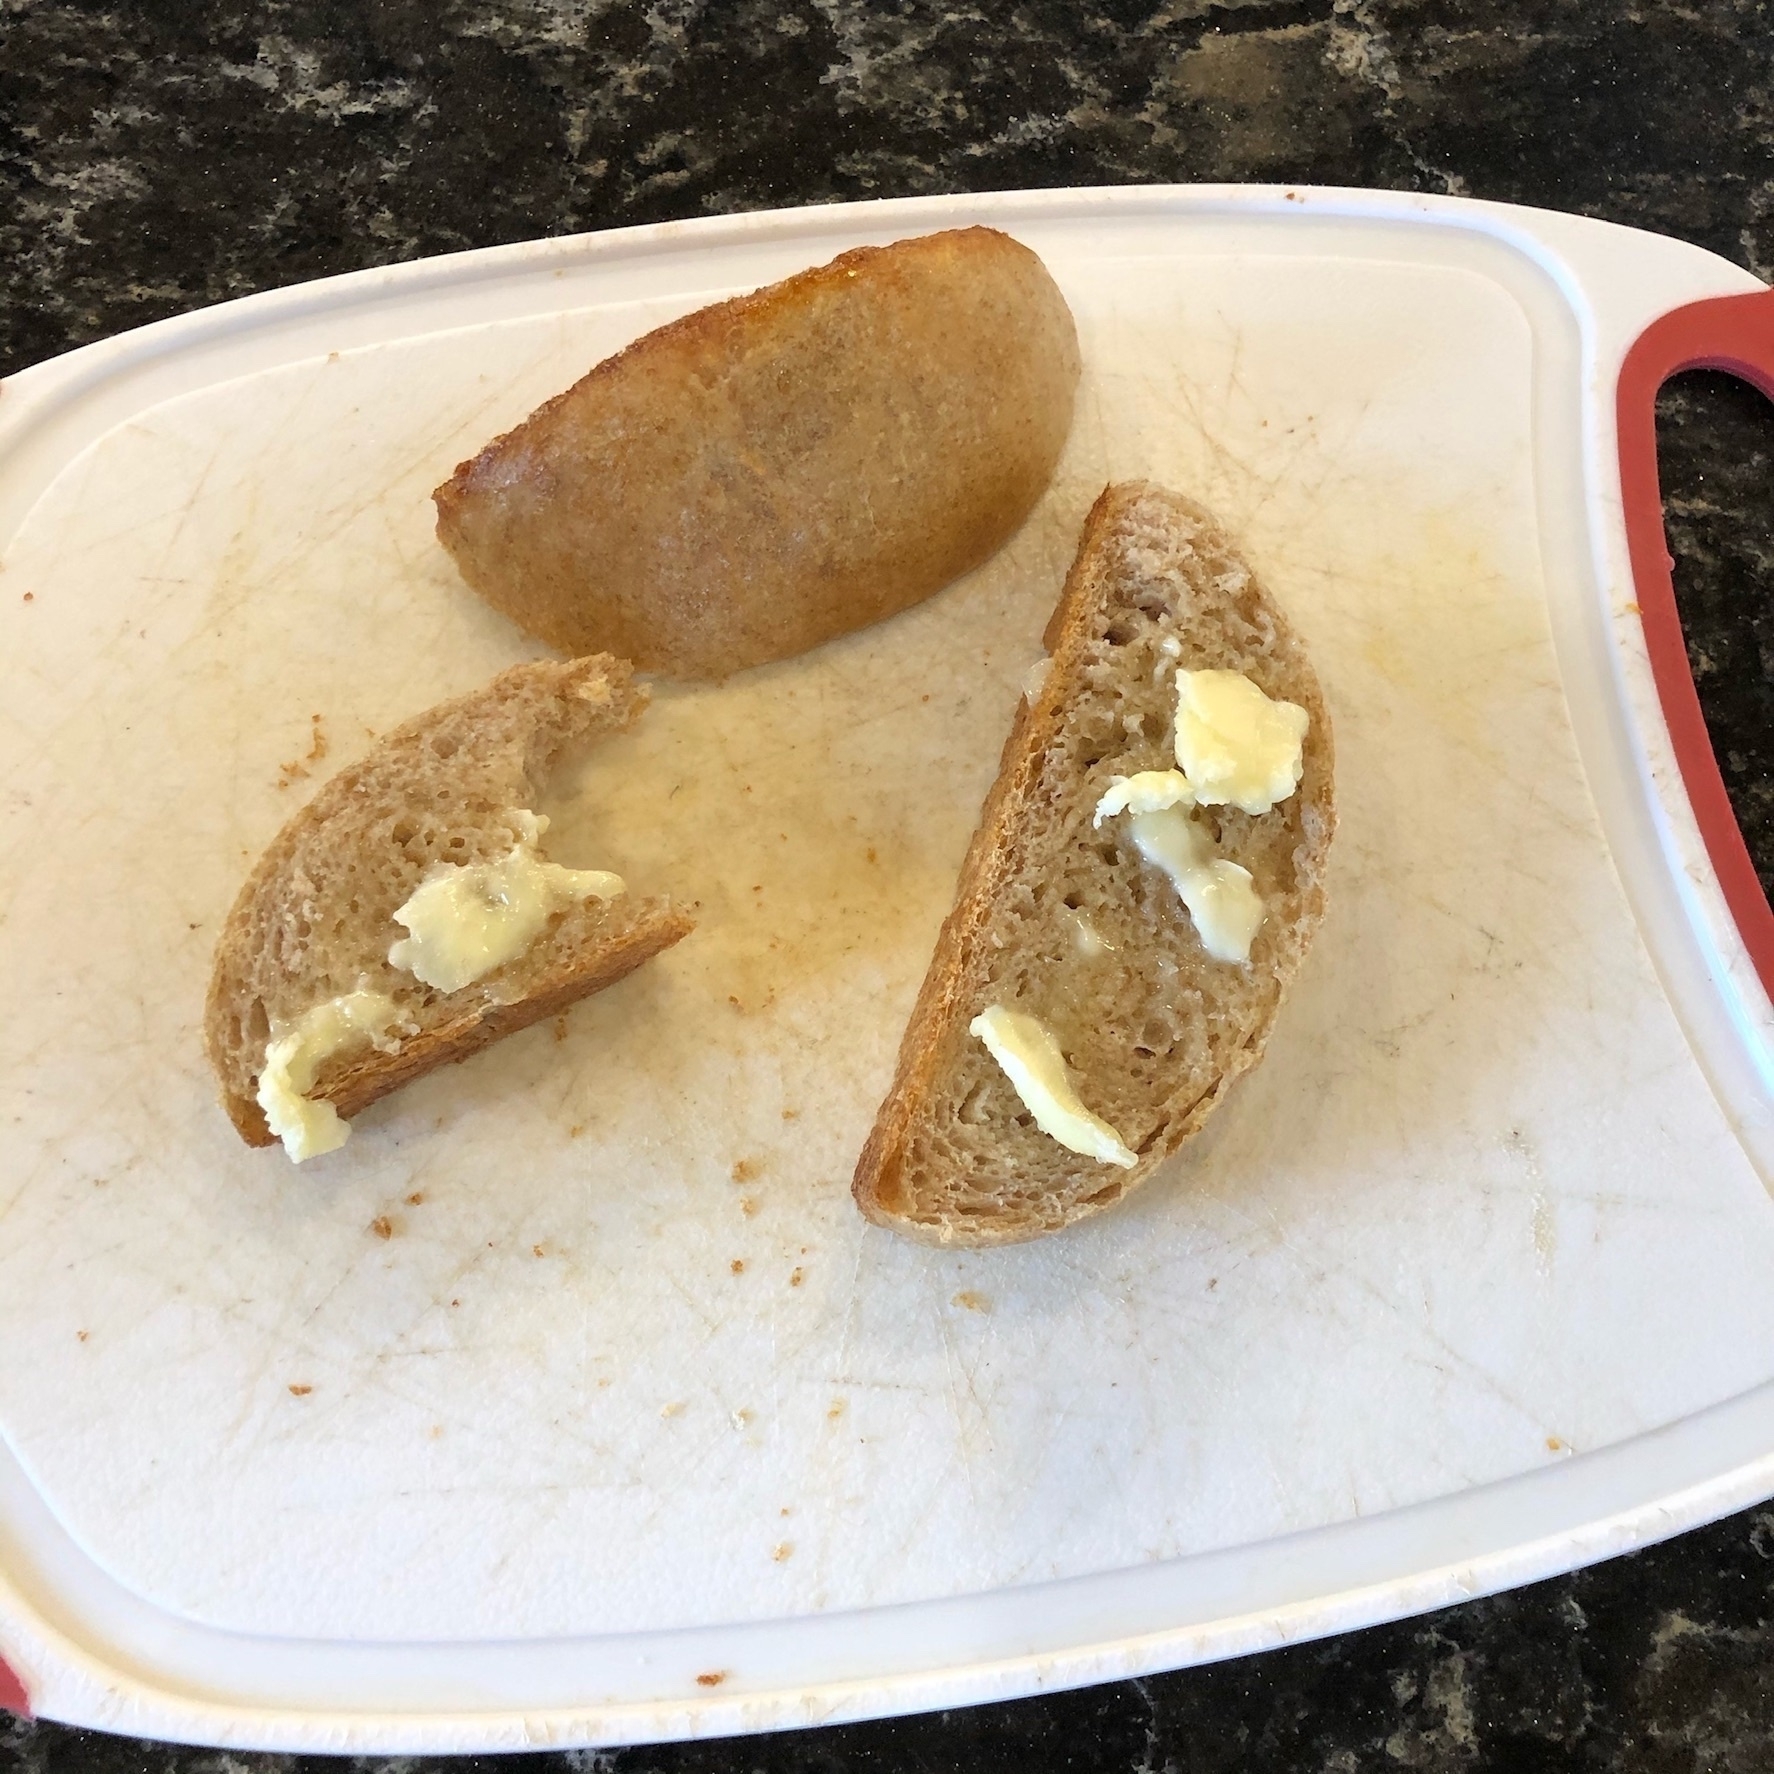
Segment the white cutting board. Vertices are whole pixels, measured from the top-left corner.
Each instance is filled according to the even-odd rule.
[[[311,1748],[466,1748],[716,1733],[902,1710],[1164,1667],[1410,1610],[1577,1563],[1774,1491],[1774,1223],[1768,1002],[1716,897],[1650,691],[1622,545],[1608,401],[1621,350],[1655,314],[1755,282],[1698,250],[1566,217],[1363,193],[1176,189],[943,199],[715,220],[466,255],[232,303],[28,370],[0,392],[0,1310],[0,1651],[40,1712],[155,1735]],[[428,491],[463,456],[640,331],[858,244],[981,220],[1040,250],[1078,315],[1086,373],[1057,483],[1002,556],[921,608],[803,658],[704,689],[659,686],[648,717],[553,796],[555,854],[703,902],[696,936],[600,998],[365,1113],[343,1152],[303,1167],[239,1146],[215,1102],[198,1035],[212,940],[246,867],[308,792],[389,725],[535,651],[467,593],[432,537]],[[1108,478],[1172,483],[1215,508],[1309,641],[1336,724],[1341,815],[1327,920],[1262,1066],[1187,1154],[1121,1209],[1045,1243],[985,1254],[927,1251],[861,1223],[846,1186],[1085,508]]]

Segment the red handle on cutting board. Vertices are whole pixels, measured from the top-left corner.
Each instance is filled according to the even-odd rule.
[[[1774,917],[1729,800],[1704,721],[1680,625],[1663,522],[1658,474],[1655,403],[1662,382],[1679,371],[1700,368],[1723,370],[1748,382],[1774,401],[1774,290],[1691,303],[1660,318],[1642,333],[1625,356],[1617,387],[1617,425],[1625,524],[1637,602],[1659,700],[1692,809],[1725,900],[1765,990],[1774,998]]]
[[[22,1680],[1,1657],[0,1659],[0,1710],[10,1711],[26,1719],[33,1717],[28,1693]]]

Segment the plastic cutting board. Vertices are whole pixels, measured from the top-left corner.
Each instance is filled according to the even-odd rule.
[[[0,1525],[0,1696],[53,1717],[162,1737],[293,1748],[444,1750],[723,1734],[976,1701],[1176,1666],[1383,1619],[1573,1567],[1774,1493],[1774,926],[1728,812],[1683,665],[1656,502],[1652,396],[1683,363],[1724,363],[1771,386],[1774,300],[1741,270],[1684,244],[1558,215],[1404,194],[1208,187],[1021,193],[755,214],[503,248],[287,289],[163,323],[23,372],[0,388]],[[317,780],[391,724],[527,655],[528,643],[464,591],[430,533],[429,489],[463,456],[642,330],[860,243],[981,221],[1041,252],[1077,313],[1087,368],[1057,483],[1001,557],[912,613],[799,659],[704,689],[661,688],[642,726],[558,787],[555,853],[702,899],[698,934],[604,996],[367,1112],[342,1153],[301,1169],[238,1144],[215,1103],[197,1033],[211,943],[245,868]],[[846,1185],[1084,510],[1106,479],[1173,483],[1216,509],[1309,641],[1337,723],[1341,815],[1328,919],[1261,1066],[1187,1155],[1121,1209],[1041,1244],[971,1255],[918,1249],[859,1221]]]

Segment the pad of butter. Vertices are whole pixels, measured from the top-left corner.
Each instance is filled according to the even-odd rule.
[[[441,992],[455,992],[525,953],[557,911],[590,897],[608,900],[625,892],[623,878],[607,871],[569,869],[542,859],[536,848],[549,821],[523,810],[516,817],[523,835],[509,854],[494,862],[465,865],[434,863],[414,893],[391,916],[411,933],[391,946],[388,960]]]
[[[1291,702],[1270,700],[1258,686],[1239,673],[1221,670],[1177,671],[1178,706],[1175,724],[1175,750],[1178,763],[1200,804],[1232,804],[1248,814],[1261,815],[1293,793],[1303,775],[1302,744],[1310,719],[1306,710]]]
[[[1207,953],[1217,960],[1245,963],[1264,912],[1248,870],[1214,855],[1211,837],[1189,819],[1187,810],[1198,803],[1231,804],[1252,815],[1264,814],[1295,792],[1303,770],[1303,741],[1311,717],[1292,702],[1272,700],[1240,673],[1215,670],[1193,672],[1179,668],[1175,744],[1180,771],[1145,771],[1114,779],[1095,807],[1093,826],[1120,813],[1132,814],[1132,838],[1142,857],[1165,870],[1190,913]]]
[[[1054,1034],[1037,1017],[993,1004],[980,1013],[969,1025],[969,1032],[983,1042],[1042,1131],[1072,1152],[1127,1169],[1139,1162],[1108,1123],[1090,1112],[1080,1101]]]
[[[272,1134],[280,1140],[295,1163],[332,1151],[344,1144],[351,1130],[329,1102],[308,1098],[321,1066],[331,1057],[354,1046],[372,1043],[382,1044],[400,1014],[395,1002],[383,993],[361,990],[336,997],[309,1010],[292,1025],[274,1028],[258,1080],[257,1100]]]
[[[1188,808],[1196,804],[1196,795],[1186,776],[1179,771],[1142,771],[1128,777],[1116,777],[1097,805],[1092,826],[1100,827],[1104,820],[1122,812],[1147,813],[1174,807]]]
[[[1249,961],[1251,944],[1265,914],[1261,899],[1255,891],[1251,874],[1239,865],[1214,856],[1212,840],[1180,807],[1136,814],[1131,821],[1132,840],[1144,859],[1164,869],[1184,902],[1207,953],[1217,960],[1241,963]]]

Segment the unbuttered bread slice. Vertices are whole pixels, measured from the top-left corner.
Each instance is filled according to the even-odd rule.
[[[648,670],[705,679],[790,656],[909,607],[985,561],[1016,531],[1047,486],[1068,433],[1080,363],[1073,319],[1062,295],[1035,253],[998,231],[974,226],[862,249],[763,289],[692,313],[636,340],[463,464],[436,491],[437,533],[472,589],[531,633],[568,652],[614,651]]]
[[[614,982],[688,933],[694,921],[666,899],[622,896],[573,904],[517,959],[459,990],[443,993],[388,962],[388,950],[406,934],[392,919],[434,862],[466,865],[499,860],[525,835],[514,813],[533,809],[548,770],[569,747],[621,731],[637,718],[647,699],[625,661],[601,657],[515,666],[481,690],[434,708],[383,737],[364,759],[332,778],[273,840],[232,907],[218,944],[206,1013],[206,1043],[230,1119],[249,1145],[273,1143],[255,1091],[273,1026],[292,1024],[318,1004],[366,987],[391,997],[417,1032],[403,1035],[395,1052],[362,1045],[323,1065],[310,1096],[327,1102],[345,1119],[412,1079],[564,1009]]]
[[[870,1220],[929,1243],[1005,1244],[1053,1231],[1117,1202],[1197,1130],[1237,1077],[1255,1064],[1324,909],[1324,867],[1334,827],[1331,731],[1317,681],[1295,634],[1208,513],[1177,494],[1141,483],[1109,487],[1093,509],[1049,632],[1050,669],[1019,711],[901,1048],[897,1074],[855,1172],[854,1198]],[[1171,881],[1136,852],[1124,820],[1092,821],[1112,778],[1172,768],[1177,667],[1232,670],[1310,714],[1299,789],[1264,815],[1204,806],[1193,816],[1215,834],[1218,854],[1250,871],[1266,912],[1246,966],[1209,957]],[[1041,1131],[968,1023],[993,1003],[1037,1016],[1055,1032],[1084,1105],[1114,1126],[1139,1163],[1126,1171],[1071,1152]]]

